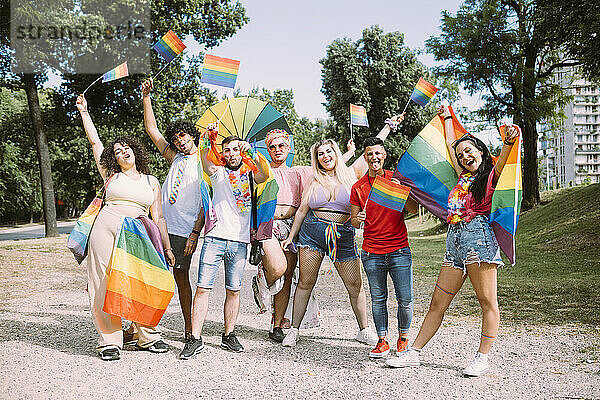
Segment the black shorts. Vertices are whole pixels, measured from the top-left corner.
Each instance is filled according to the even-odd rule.
[[[184,251],[187,240],[187,237],[177,236],[179,235],[168,234],[172,250],[175,257],[175,265],[172,267],[178,269],[189,270],[191,265],[192,253],[188,256],[184,256]]]

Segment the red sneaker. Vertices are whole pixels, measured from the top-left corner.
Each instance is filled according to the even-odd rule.
[[[388,354],[390,350],[390,346],[389,345],[385,339],[379,339],[377,344],[375,348],[370,352],[369,357],[372,358],[381,358]]]
[[[408,343],[407,338],[400,337],[397,342],[397,353],[399,353],[405,350],[407,346]]]

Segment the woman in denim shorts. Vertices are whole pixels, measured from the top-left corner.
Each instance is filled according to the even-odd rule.
[[[368,325],[365,291],[363,287],[359,260],[354,238],[354,228],[350,221],[350,190],[356,179],[354,172],[343,163],[341,152],[337,144],[331,138],[315,143],[311,148],[311,163],[315,179],[303,194],[302,202],[295,215],[295,219],[288,237],[280,243],[285,250],[299,231],[299,280],[294,297],[292,319],[292,326],[281,345],[288,347],[295,346],[298,336],[298,329],[306,311],[307,304],[317,279],[320,266],[325,255],[330,257],[342,279],[349,295],[351,304],[359,326],[359,331],[356,340],[373,345],[377,342],[377,335]]]
[[[482,309],[482,327],[478,352],[470,365],[462,372],[469,376],[479,376],[489,369],[488,354],[497,334],[499,325],[499,312],[497,298],[497,267],[503,265],[496,239],[489,223],[492,194],[513,145],[518,140],[519,130],[514,125],[508,129],[500,155],[495,165],[487,148],[482,141],[468,134],[455,141],[452,113],[447,106],[441,106],[438,114],[443,118],[448,150],[459,179],[457,184],[450,193],[448,201],[448,220],[449,225],[446,244],[446,251],[428,312],[413,345],[396,357],[388,360],[387,365],[394,367],[420,366],[419,353],[438,330],[444,315],[454,296],[462,286],[468,275]]]

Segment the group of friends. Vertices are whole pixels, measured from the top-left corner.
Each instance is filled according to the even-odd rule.
[[[370,346],[369,358],[384,358],[389,367],[412,367],[420,365],[420,351],[438,330],[446,310],[468,275],[482,309],[481,337],[475,357],[463,373],[477,377],[489,369],[488,354],[498,332],[497,268],[503,264],[498,245],[488,221],[494,187],[519,133],[517,128],[509,128],[499,158],[494,162],[485,144],[470,134],[456,140],[449,108],[443,105],[437,113],[444,122],[448,150],[460,180],[449,196],[449,223],[446,250],[429,309],[413,344],[408,347],[408,335],[413,315],[413,280],[412,259],[404,216],[405,212],[416,213],[419,205],[409,196],[404,211],[391,210],[368,199],[375,177],[395,181],[392,170],[384,170],[386,137],[402,123],[404,114],[389,119],[378,135],[365,139],[363,155],[347,166],[355,151],[354,143],[350,141],[345,155],[333,139],[319,140],[310,147],[311,166],[286,166],[291,146],[290,132],[274,128],[264,138],[271,161],[250,150],[251,144],[235,136],[225,137],[221,143],[220,158],[224,164],[217,163],[206,146],[199,146],[200,133],[193,123],[177,120],[167,127],[164,134],[158,129],[152,107],[153,80],[147,80],[142,85],[145,130],[160,153],[171,166],[162,187],[148,169],[148,156],[137,139],[131,136],[116,137],[106,148],[100,139],[89,114],[84,96],[80,95],[76,103],[105,188],[104,203],[90,233],[87,258],[88,290],[92,315],[99,337],[96,348],[102,360],[117,360],[125,343],[155,353],[165,353],[169,348],[156,328],[134,322],[123,331],[121,318],[103,311],[111,254],[122,218],[149,215],[159,230],[166,260],[173,272],[184,321],[184,346],[179,355],[179,359],[190,359],[204,348],[202,332],[216,275],[222,263],[225,277],[224,326],[220,346],[235,353],[245,350],[234,332],[240,304],[240,291],[252,236],[251,218],[254,187],[273,176],[279,187],[271,237],[262,241],[262,260],[252,281],[257,303],[262,309],[268,303],[273,313],[268,337],[286,347],[296,346],[324,257],[330,257],[344,284],[358,325],[357,340]],[[216,223],[207,231],[201,195],[198,162],[210,180]],[[397,337],[388,327],[388,274],[392,281],[397,302]],[[200,252],[196,290],[193,296],[189,274],[192,257],[203,229],[204,237]],[[368,280],[375,330],[370,326],[361,271],[361,263]],[[362,249],[359,255],[355,238],[355,229],[363,229]],[[291,323],[285,317],[294,284]],[[256,168],[252,172],[242,160],[249,153]],[[387,357],[390,352],[389,336],[396,340],[395,356]],[[208,127],[209,132],[219,129],[216,122]],[[297,265],[300,273],[293,279]]]

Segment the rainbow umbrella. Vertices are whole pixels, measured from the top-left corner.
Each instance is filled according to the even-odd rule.
[[[219,132],[216,145],[220,148],[222,140],[226,137],[234,135],[254,144],[258,150],[271,162],[264,140],[268,132],[273,129],[283,129],[291,134],[291,130],[283,114],[277,111],[270,103],[250,97],[238,97],[231,99],[227,99],[209,108],[196,123],[198,130],[205,130],[208,125],[215,122],[219,122]],[[286,161],[287,166],[291,166],[294,155],[294,140],[291,136],[291,150]]]

